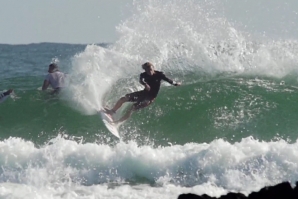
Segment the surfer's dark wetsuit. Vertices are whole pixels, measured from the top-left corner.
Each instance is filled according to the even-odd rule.
[[[0,100],[6,96],[10,95],[11,94],[13,90],[11,89],[9,89],[9,90],[0,94]]]
[[[145,72],[144,72],[140,74],[140,78],[139,80],[142,85],[148,84],[150,86],[150,90],[148,92],[146,89],[139,91],[127,94],[126,96],[130,102],[137,102],[135,103],[134,104],[134,109],[136,110],[147,106],[153,102],[157,95],[160,89],[161,81],[162,80],[166,81],[172,85],[176,85],[176,83],[172,80],[166,77],[163,72],[158,71],[154,71],[154,75],[150,75]]]

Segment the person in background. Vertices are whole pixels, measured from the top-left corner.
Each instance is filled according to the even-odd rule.
[[[120,98],[116,103],[112,109],[105,108],[104,111],[111,116],[121,107],[123,103],[128,102],[134,102],[133,106],[129,109],[125,115],[117,121],[112,122],[117,123],[122,122],[129,118],[133,112],[140,109],[148,106],[152,103],[153,103],[160,89],[161,81],[162,80],[166,81],[171,84],[175,86],[179,86],[182,84],[174,81],[165,76],[163,72],[155,70],[153,64],[149,62],[147,62],[142,65],[142,69],[146,71],[140,74],[139,82],[145,87],[143,90],[127,94],[123,97]]]
[[[66,75],[62,72],[59,71],[58,66],[56,63],[51,63],[49,66],[48,73],[49,73],[45,78],[42,88],[43,91],[47,90],[48,86],[51,85],[51,87],[55,90],[51,93],[53,94],[56,94],[60,92],[61,90],[65,85],[65,79]]]

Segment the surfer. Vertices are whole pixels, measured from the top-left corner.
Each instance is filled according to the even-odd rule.
[[[61,88],[65,87],[64,86],[65,79],[66,75],[62,72],[59,71],[58,66],[56,63],[51,63],[49,66],[48,73],[49,73],[45,78],[42,88],[43,92],[44,91],[48,88],[49,84],[55,90],[51,93],[53,94],[56,94],[60,92]]]
[[[7,91],[0,94],[0,103],[4,101],[5,101],[6,96],[9,96],[13,91],[13,89],[11,89],[7,90]]]
[[[122,122],[129,118],[133,112],[140,109],[148,106],[152,103],[153,103],[159,91],[161,83],[161,80],[167,81],[169,83],[175,86],[178,86],[182,84],[180,82],[176,82],[172,80],[165,76],[163,72],[155,70],[153,64],[149,62],[147,62],[142,65],[142,68],[146,71],[140,74],[139,82],[145,87],[144,90],[139,91],[127,94],[119,99],[116,103],[112,109],[105,108],[105,112],[110,115],[111,115],[115,114],[117,110],[121,107],[123,103],[128,102],[134,102],[133,106],[129,108],[129,109],[118,121],[114,121],[114,123],[117,123]]]

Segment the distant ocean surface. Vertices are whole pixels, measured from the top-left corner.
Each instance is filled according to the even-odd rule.
[[[294,184],[298,179],[298,42],[294,40],[274,40],[262,37],[254,37],[234,27],[224,19],[213,14],[209,7],[190,1],[186,4],[179,0],[160,7],[157,0],[150,3],[139,3],[139,7],[149,12],[135,9],[134,15],[118,26],[119,40],[111,44],[70,44],[44,43],[20,45],[0,44],[0,90],[14,89],[16,97],[10,98],[0,105],[0,198],[149,198],[176,198],[183,193],[207,194],[216,197],[231,191],[247,194],[268,185],[274,185],[283,181],[288,181]],[[120,97],[129,92],[144,89],[137,81],[142,70],[140,65],[149,60],[170,78],[183,83],[179,88],[163,83],[156,101],[150,106],[133,114],[131,118],[120,126],[120,140],[111,134],[105,127],[96,111],[103,106],[111,107]],[[67,86],[59,96],[53,96],[40,90],[50,62],[57,62],[61,71],[67,73]],[[127,104],[117,112],[117,117],[124,113],[129,104]]]

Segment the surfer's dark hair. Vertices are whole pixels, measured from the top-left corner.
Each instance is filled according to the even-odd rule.
[[[52,63],[48,66],[54,69],[58,69],[58,65],[56,63]]]
[[[147,62],[143,64],[142,67],[144,69],[151,67],[155,68],[153,67],[155,66],[151,63],[149,62]]]

